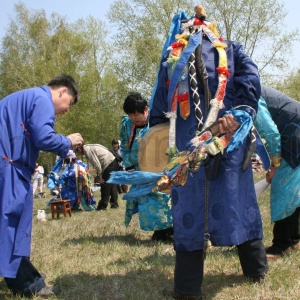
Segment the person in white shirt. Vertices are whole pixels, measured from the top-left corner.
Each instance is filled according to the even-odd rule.
[[[37,190],[37,195],[39,195],[42,193],[43,193],[44,173],[44,168],[37,163],[36,162],[36,166],[35,171],[33,175],[33,196]]]

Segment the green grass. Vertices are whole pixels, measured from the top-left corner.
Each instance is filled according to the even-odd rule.
[[[32,261],[38,270],[47,274],[47,284],[58,284],[63,292],[57,297],[49,298],[70,300],[81,299],[88,300],[92,299],[117,300],[125,299],[140,300],[150,300],[165,299],[161,293],[163,287],[173,284],[174,252],[172,244],[151,243],[150,239],[153,232],[140,231],[137,216],[133,220],[130,227],[125,228],[124,223],[125,202],[120,198],[119,202],[120,208],[103,211],[85,212],[74,212],[72,217],[67,216],[52,220],[49,208],[45,205],[46,199],[35,199],[33,217]],[[205,275],[203,285],[203,289],[207,299],[263,299],[267,300],[280,299],[300,299],[300,261],[299,252],[295,251],[280,259],[269,261],[270,270],[265,280],[259,284],[252,284],[243,277],[235,247],[212,247],[208,251],[205,263]],[[267,190],[259,200],[264,226],[264,242],[266,246],[271,244],[272,237],[272,225],[270,221],[269,202],[269,191]],[[12,296],[6,286],[4,281],[0,278],[0,299],[21,299]],[[47,214],[47,222],[39,222],[36,217],[38,209],[45,209]],[[263,175],[255,175],[257,180]],[[98,192],[95,199],[99,200]]]

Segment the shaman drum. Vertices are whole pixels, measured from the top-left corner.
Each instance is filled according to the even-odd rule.
[[[138,158],[139,170],[144,171],[158,173],[162,172],[166,166],[168,162],[168,156],[166,152],[168,148],[169,136],[169,122],[165,122],[167,123],[162,123],[151,127],[145,135],[141,140],[139,145]]]

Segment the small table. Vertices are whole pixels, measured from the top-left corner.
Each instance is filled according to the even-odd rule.
[[[70,200],[66,200],[58,199],[50,203],[51,207],[52,219],[56,218],[55,217],[55,213],[56,214],[58,219],[61,211],[63,213],[66,218],[68,212],[70,217],[72,216],[72,214],[70,202]]]

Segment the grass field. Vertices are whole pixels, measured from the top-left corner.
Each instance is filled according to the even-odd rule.
[[[58,284],[63,291],[60,295],[50,299],[60,299],[73,300],[77,299],[92,300],[100,299],[109,300],[156,300],[165,299],[161,294],[163,287],[173,284],[174,251],[171,244],[152,243],[150,239],[153,232],[140,231],[136,215],[129,228],[123,226],[124,218],[125,204],[120,195],[119,209],[109,209],[105,211],[81,212],[74,212],[72,217],[67,216],[52,220],[49,208],[45,203],[45,199],[35,199],[33,216],[32,261],[39,271],[46,273],[48,284]],[[232,299],[263,299],[267,300],[280,299],[300,299],[300,252],[295,251],[284,257],[269,262],[270,270],[265,280],[259,284],[252,284],[243,277],[235,247],[211,247],[208,252],[205,264],[205,275],[203,285],[203,289],[207,299],[227,300]],[[270,221],[269,204],[269,191],[267,190],[259,199],[264,226],[264,242],[266,246],[270,244],[272,237],[272,225]],[[0,282],[0,299],[22,299],[12,296],[1,277]],[[47,214],[47,222],[39,222],[36,217],[38,209],[45,209]],[[96,191],[96,199],[99,200],[99,193]],[[258,180],[259,175],[255,175]]]

